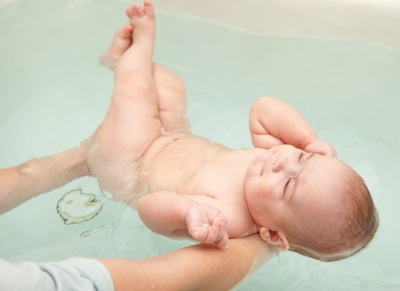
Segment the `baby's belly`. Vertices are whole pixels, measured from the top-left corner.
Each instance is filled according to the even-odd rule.
[[[161,141],[158,152],[154,151],[148,156],[144,157],[140,169],[141,180],[145,182],[150,192],[157,191],[172,191],[180,194],[186,186],[199,178],[200,174],[202,173],[214,163],[218,154],[228,149],[218,144],[212,143],[205,139],[194,136],[180,135],[168,141]],[[185,195],[190,193],[181,193]]]

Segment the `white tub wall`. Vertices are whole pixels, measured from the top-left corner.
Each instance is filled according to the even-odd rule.
[[[394,0],[271,0],[153,0],[157,8],[171,13],[182,13],[225,23],[258,33],[275,34],[296,34],[362,40],[374,42],[400,50],[400,0]],[[9,4],[19,0],[0,0],[0,8]],[[133,0],[133,2],[141,2],[141,0]]]
[[[171,13],[182,13],[213,20],[219,21],[258,33],[277,34],[297,34],[339,38],[364,40],[374,42],[400,50],[400,1],[396,0],[303,0],[299,1],[287,0],[167,0],[153,0],[157,8]]]
[[[14,0],[0,0],[0,8],[1,8],[11,3],[12,2],[16,1]]]

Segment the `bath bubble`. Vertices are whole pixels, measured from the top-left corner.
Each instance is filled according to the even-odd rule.
[[[82,189],[77,189],[71,191],[67,193],[58,201],[57,206],[57,210],[63,220],[65,224],[77,224],[91,219],[98,214],[102,207],[102,203],[96,200],[96,195],[92,194],[88,194],[82,193]]]

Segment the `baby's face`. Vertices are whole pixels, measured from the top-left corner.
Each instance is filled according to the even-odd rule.
[[[300,219],[304,215],[312,215],[317,220],[327,214],[330,209],[338,204],[341,200],[336,191],[344,181],[346,176],[351,169],[345,164],[337,159],[306,152],[289,145],[283,145],[274,147],[254,159],[247,170],[245,185],[246,198],[250,212],[254,220],[259,227],[263,226],[272,229],[276,228],[282,220]]]

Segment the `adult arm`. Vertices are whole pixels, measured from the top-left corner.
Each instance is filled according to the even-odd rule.
[[[81,147],[77,147],[54,155],[38,159],[33,159],[18,166],[4,169],[0,169],[0,214],[1,214],[15,207],[29,199],[40,194],[62,186],[67,183],[75,179],[89,174],[90,172],[86,164],[86,159]]]
[[[0,259],[0,282],[1,290],[21,290],[44,291],[69,290],[110,290],[118,291],[141,290],[163,290],[167,291],[192,290],[227,290],[238,284],[249,274],[278,253],[276,249],[262,241],[258,234],[250,237],[230,240],[228,249],[220,249],[204,244],[191,246],[166,254],[155,257],[137,260],[115,259],[104,259],[98,260],[83,258],[73,258],[61,261],[38,263],[30,261],[11,263]]]
[[[156,233],[167,236],[176,237],[188,237],[189,234],[195,240],[209,244],[214,244],[221,248],[226,247],[228,240],[228,234],[226,228],[227,223],[226,218],[220,210],[206,203],[209,197],[197,195],[188,197],[184,195],[178,195],[177,193],[164,191],[158,191],[146,195],[139,200],[138,211],[140,217],[147,227]],[[197,197],[201,202],[195,201]]]
[[[106,259],[100,260],[108,270],[113,281],[115,291],[144,290],[171,290],[175,291],[184,290],[228,290],[239,283],[254,270],[277,254],[277,251],[271,246],[262,241],[258,235],[253,235],[249,237],[229,240],[228,248],[224,249],[220,249],[204,244],[196,245],[184,248],[161,256],[132,261],[119,259]]]
[[[277,99],[270,97],[263,97],[256,100],[253,105],[250,112],[250,128],[253,145],[260,148],[270,148],[277,145],[289,144],[309,152],[315,152],[323,155],[336,156],[336,152],[334,148],[319,139],[316,133],[304,118],[295,110],[287,104]]]

